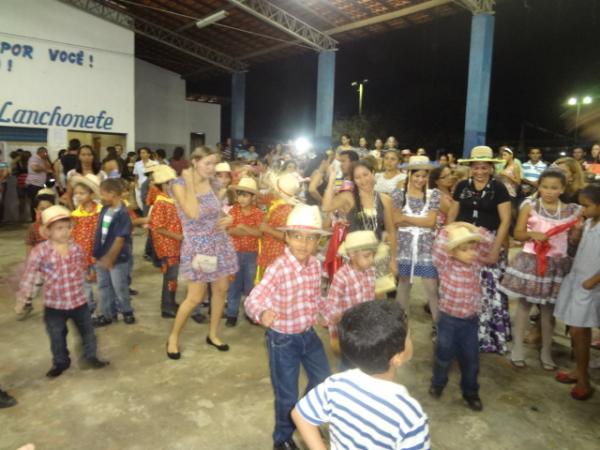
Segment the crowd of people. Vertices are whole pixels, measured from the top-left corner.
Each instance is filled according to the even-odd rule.
[[[252,145],[233,147],[229,141],[217,149],[197,147],[186,160],[184,149],[176,148],[169,161],[165,151],[145,148],[124,156],[122,147],[111,148],[102,163],[92,148],[73,139],[64,154],[52,165],[44,148],[28,158],[23,151],[13,157],[19,199],[29,198],[33,222],[26,236],[27,257],[15,307],[20,321],[30,315],[37,292],[43,289],[44,319],[51,344],[52,366],[46,376],[57,377],[71,366],[65,338],[67,319],[73,319],[81,335],[85,361],[98,370],[109,363],[97,357],[94,327],[110,326],[121,317],[126,325],[137,323],[132,303],[133,231],[136,226],[148,231],[144,257],[163,273],[160,315],[174,322],[165,343],[166,356],[174,361],[183,358],[179,348],[181,332],[190,317],[200,323],[208,322],[206,344],[225,353],[230,346],[219,337],[220,326],[237,327],[240,315],[266,328],[268,358],[275,399],[274,449],[297,449],[292,437],[296,427],[311,450],[325,448],[318,426],[329,421],[329,438],[335,448],[430,448],[427,415],[402,386],[392,383],[396,369],[412,358],[412,344],[408,333],[413,283],[420,278],[426,297],[434,348],[429,395],[440,399],[447,384],[450,366],[458,359],[464,403],[475,412],[483,410],[478,380],[480,352],[505,353],[518,371],[527,368],[523,345],[532,316],[541,331],[540,365],[562,383],[572,384],[571,397],[586,401],[593,393],[588,374],[593,329],[600,326],[600,184],[594,182],[596,164],[600,162],[600,145],[593,145],[589,162],[580,148],[548,165],[539,148],[530,149],[528,162],[518,161],[513,148],[476,146],[464,160],[447,151],[431,161],[425,149],[398,151],[396,138],[376,139],[372,149],[363,137],[356,148],[345,134],[338,148],[312,155],[280,144],[261,156]],[[556,317],[569,328],[576,365],[572,370],[559,371],[551,353]],[[316,327],[328,327],[330,346],[337,358],[337,375],[333,375]],[[307,395],[298,401],[299,368],[303,365],[308,377]],[[178,278],[186,281],[186,298],[176,301]],[[518,300],[513,324],[509,314],[509,296]],[[509,249],[522,246],[510,260]],[[5,407],[13,402],[2,392]]]

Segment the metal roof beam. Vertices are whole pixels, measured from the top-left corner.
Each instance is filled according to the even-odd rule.
[[[326,50],[335,50],[337,46],[337,42],[331,37],[308,24],[302,21],[286,11],[265,0],[227,0],[231,3],[250,14],[292,36],[299,40],[304,42],[319,51]]]
[[[133,31],[137,34],[141,35],[194,57],[215,66],[230,72],[246,71],[249,66],[245,63],[181,35],[125,11],[119,11],[102,0],[59,0],[62,2],[83,10],[91,14]]]
[[[473,14],[492,13],[494,12],[495,0],[455,0],[455,4],[456,3],[472,12]]]

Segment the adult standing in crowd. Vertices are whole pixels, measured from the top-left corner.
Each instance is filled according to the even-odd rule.
[[[189,161],[185,157],[184,153],[185,153],[184,149],[179,146],[174,148],[172,159],[171,157],[170,163],[171,167],[175,170],[178,176],[180,176],[182,171],[189,167]]]
[[[483,293],[479,324],[480,349],[485,352],[497,352],[503,354],[508,350],[507,343],[511,338],[507,296],[498,290],[500,280],[503,275],[507,261],[507,254],[504,249],[507,241],[511,218],[511,198],[504,184],[494,178],[495,163],[502,162],[494,157],[492,148],[485,146],[478,146],[473,148],[469,159],[459,160],[459,164],[469,164],[471,171],[471,177],[458,183],[453,194],[454,201],[448,213],[448,224],[456,221],[469,223],[484,228],[495,234],[494,243],[481,271],[481,281]]]
[[[375,191],[380,193],[391,194],[406,178],[406,174],[401,172],[398,167],[400,162],[399,156],[396,150],[388,150],[383,157],[383,167],[384,171],[375,174]]]
[[[308,187],[307,204],[320,206],[322,201],[322,197],[324,194],[327,183],[327,177],[328,169],[332,159],[331,151],[328,153],[323,153],[318,155],[310,161],[305,173],[305,174],[310,176],[310,181]]]
[[[78,159],[79,152],[81,145],[80,140],[76,139],[70,139],[69,144],[67,151],[60,159],[64,176],[66,177],[69,172],[74,169],[77,163]],[[57,176],[58,179],[58,173]]]
[[[529,152],[529,160],[522,164],[522,185],[523,193],[528,196],[536,191],[539,178],[541,174],[549,166],[542,159],[542,151],[538,148],[531,148]]]
[[[554,165],[564,172],[567,180],[565,190],[559,199],[564,203],[575,203],[579,204],[578,196],[579,192],[585,185],[585,181],[584,172],[581,165],[574,158],[568,157],[564,157],[557,159],[554,163]]]
[[[590,152],[591,158],[590,157],[590,162],[594,164],[600,164],[600,143],[596,143],[592,145]]]
[[[26,190],[30,203],[31,220],[35,222],[36,215],[34,207],[34,201],[38,191],[44,188],[46,182],[49,175],[53,173],[52,165],[50,163],[48,155],[48,150],[44,147],[39,147],[35,155],[30,157],[28,163],[28,169],[26,181]]]
[[[579,164],[580,164],[583,171],[587,170],[586,151],[581,147],[577,147],[572,150],[572,156],[575,161]]]
[[[206,295],[208,283],[211,287],[211,313],[209,331],[205,342],[223,352],[230,349],[217,335],[222,316],[229,283],[228,278],[238,271],[237,255],[226,229],[232,222],[232,217],[223,215],[221,200],[218,196],[220,185],[215,178],[215,167],[218,161],[218,155],[207,147],[197,147],[191,155],[191,167],[182,171],[182,175],[173,182],[172,189],[183,230],[183,238],[181,250],[180,275],[188,281],[187,295],[179,307],[167,344],[167,356],[172,359],[180,359],[179,336],[184,326],[193,311]]]
[[[151,159],[152,157],[151,151],[147,147],[143,147],[138,150],[139,159],[134,166],[134,179],[136,184],[135,193],[136,202],[139,209],[144,210],[146,205],[145,202],[147,191],[147,184],[145,183],[147,179],[146,173],[148,172],[148,169],[157,163]]]
[[[66,175],[66,192],[63,196],[62,200],[71,208],[77,207],[78,205],[73,204],[73,187],[69,181],[75,176],[85,177],[89,174],[98,176],[100,183],[106,178],[106,174],[101,169],[101,164],[96,154],[90,145],[84,145],[79,148],[79,152],[75,166]]]

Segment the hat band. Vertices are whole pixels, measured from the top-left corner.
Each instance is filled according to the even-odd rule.
[[[287,192],[283,189],[281,188],[280,184],[280,180],[277,180],[277,187],[280,192],[289,197],[294,197],[294,195]]]
[[[313,226],[303,225],[287,225],[285,228],[301,231],[304,230],[309,231],[313,231],[317,230],[319,231],[323,231],[322,228]]]

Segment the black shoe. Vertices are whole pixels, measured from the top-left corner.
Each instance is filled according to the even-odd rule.
[[[181,352],[171,353],[168,350],[168,341],[166,344],[166,350],[168,358],[175,360],[179,360],[181,357]]]
[[[124,323],[129,325],[130,324],[134,324],[135,322],[136,321],[134,316],[133,313],[127,313],[129,314],[124,314],[123,317]]]
[[[443,389],[432,387],[434,386],[431,386],[428,392],[432,397],[436,399],[440,398],[443,392]]]
[[[463,395],[463,398],[467,405],[470,409],[477,412],[482,411],[483,407],[482,403],[478,395],[472,396],[467,396]]]
[[[112,320],[107,318],[103,315],[93,318],[92,323],[94,327],[103,327],[112,324]]]
[[[68,369],[68,367],[59,367],[53,366],[46,374],[47,377],[51,378],[55,378],[61,375],[64,371]]]
[[[432,315],[431,310],[429,304],[425,304],[423,307],[425,313],[429,315]]]
[[[90,369],[97,369],[105,367],[109,365],[109,361],[104,361],[100,360],[96,357],[90,359],[86,359],[84,363],[84,367]]]
[[[175,318],[176,316],[176,312],[170,311],[162,311],[161,313],[161,317],[164,318]]]
[[[225,326],[226,325],[228,327],[235,327],[237,324],[237,317],[227,317]]]
[[[134,296],[138,295],[139,292],[137,290],[129,288],[129,294],[130,296]]]
[[[16,399],[8,394],[7,392],[0,390],[0,409],[2,408],[6,408],[11,407],[17,404],[17,403]]]
[[[201,324],[206,323],[208,319],[207,318],[204,314],[200,313],[196,313],[198,314],[193,314],[191,317],[196,323]]]
[[[292,439],[289,440],[279,444],[275,444],[273,448],[275,450],[299,450],[299,448]]]
[[[216,348],[220,351],[224,352],[229,350],[229,345],[227,344],[223,344],[219,345],[215,343],[207,336],[206,339],[206,343]]]

